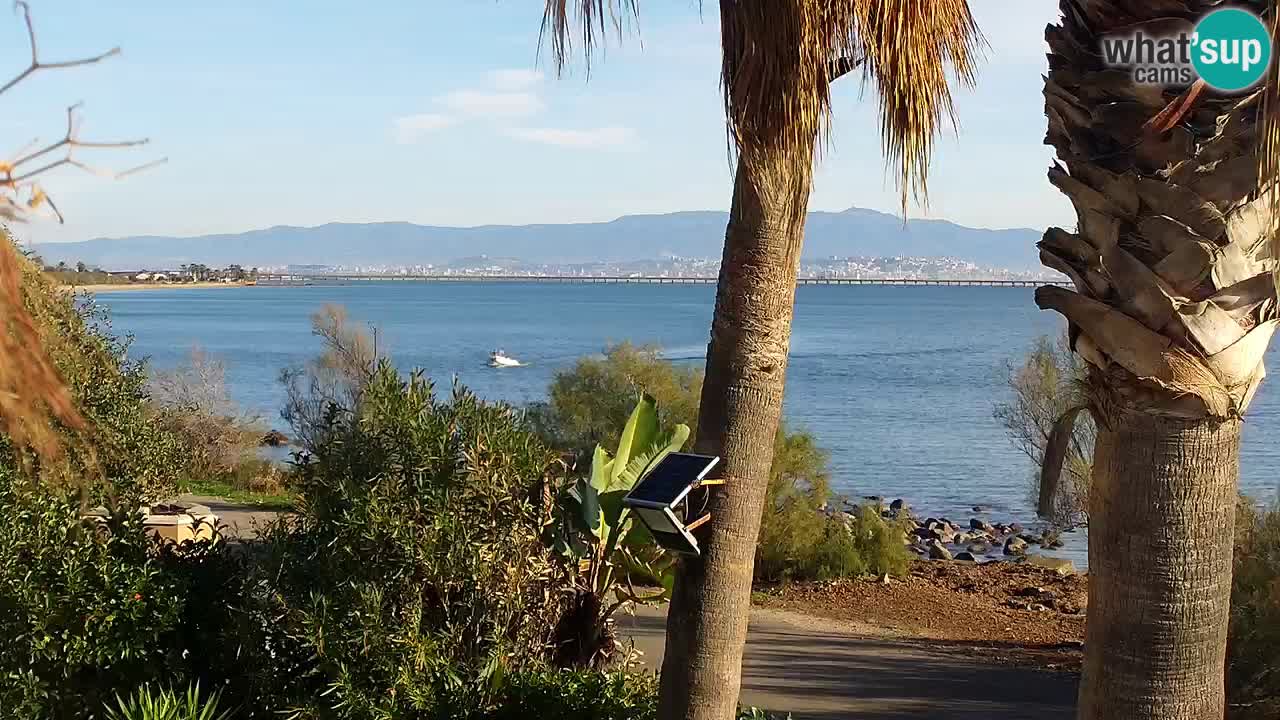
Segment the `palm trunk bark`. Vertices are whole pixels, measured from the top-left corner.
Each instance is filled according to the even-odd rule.
[[[1225,715],[1223,672],[1231,587],[1231,569],[1241,423],[1237,420],[1181,420],[1125,411],[1100,430],[1096,444],[1094,484],[1090,507],[1088,651],[1082,681],[1078,719],[1083,720],[1208,720]]]
[[[782,406],[796,283],[810,179],[759,168],[784,168],[785,163],[746,163],[739,160],[721,267],[698,424],[697,451],[722,456],[722,476],[728,481],[710,500],[711,518],[701,557],[684,559],[668,613],[666,647],[662,671],[659,716],[665,720],[725,720],[735,717],[741,678],[741,661],[747,630],[755,550]]]
[[[1102,37],[1140,33],[1153,37],[1191,31],[1213,4],[1180,0],[1156,3],[1121,0],[1061,0],[1062,22],[1047,29],[1050,68],[1045,84],[1048,139],[1060,161],[1049,172],[1050,181],[1070,198],[1079,215],[1075,232],[1051,227],[1039,244],[1043,263],[1071,278],[1076,292],[1050,287],[1037,289],[1036,303],[1066,316],[1073,348],[1091,365],[1087,396],[1099,428],[1090,501],[1090,598],[1079,712],[1080,720],[1221,720],[1240,424],[1265,374],[1263,357],[1280,320],[1276,286],[1275,209],[1258,165],[1264,137],[1261,90],[1245,96],[1224,95],[1202,84],[1164,88],[1136,83],[1130,70],[1106,66],[1098,52]],[[1236,3],[1270,18],[1274,5],[1260,0]]]

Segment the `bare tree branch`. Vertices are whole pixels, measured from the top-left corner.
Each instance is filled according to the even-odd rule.
[[[81,105],[77,103],[68,107],[67,112],[66,134],[62,139],[35,150],[29,150],[36,142],[29,143],[19,153],[25,153],[8,162],[0,162],[0,188],[7,188],[17,194],[23,187],[31,187],[31,195],[26,204],[28,208],[33,209],[46,202],[57,216],[60,223],[64,222],[63,216],[47,193],[33,183],[28,182],[37,176],[63,166],[72,166],[95,175],[112,179],[119,179],[168,162],[166,157],[121,171],[104,170],[89,165],[73,157],[73,151],[77,148],[88,148],[92,149],[133,147],[150,143],[148,138],[120,141],[85,141],[78,137],[79,123],[76,111]],[[64,157],[16,174],[17,169],[64,147],[67,151]]]
[[[0,94],[4,93],[37,71],[44,69],[59,69],[94,64],[120,53],[120,48],[116,47],[98,55],[81,59],[44,63],[39,60],[36,37],[28,3],[24,0],[15,0],[14,9],[22,13],[27,28],[31,55],[31,62],[29,66],[15,77],[0,87]]]

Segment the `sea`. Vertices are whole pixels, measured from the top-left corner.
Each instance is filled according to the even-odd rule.
[[[1008,364],[1019,362],[1040,336],[1056,336],[1064,330],[1061,318],[1034,306],[1031,289],[1002,287],[804,286],[798,288],[784,409],[787,424],[811,432],[829,455],[833,489],[854,500],[869,496],[904,499],[919,516],[946,517],[965,526],[970,517],[1035,526],[1032,462],[1012,445],[993,413],[996,404],[1009,399]],[[96,303],[109,311],[116,334],[132,337],[131,355],[163,370],[184,362],[196,347],[223,363],[231,397],[269,423],[285,429],[278,415],[284,392],[276,379],[283,368],[300,365],[321,349],[310,331],[310,316],[326,304],[342,305],[352,319],[377,330],[378,349],[404,369],[421,368],[446,392],[455,379],[486,399],[520,405],[543,400],[553,376],[614,343],[656,344],[674,363],[703,363],[714,302],[714,286],[484,282],[368,281],[342,285],[107,291],[97,293]],[[1264,385],[1248,414],[1241,458],[1242,489],[1260,503],[1276,502],[1280,461],[1280,390]],[[1086,542],[1084,530],[1065,534],[1066,547],[1057,553],[1085,566]],[[499,347],[525,365],[501,370],[487,367],[488,354]],[[1268,364],[1280,369],[1274,346]]]

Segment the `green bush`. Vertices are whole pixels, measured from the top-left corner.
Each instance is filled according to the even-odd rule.
[[[1261,511],[1251,502],[1243,500],[1237,515],[1237,537],[1234,556],[1234,568],[1226,681],[1232,720],[1258,720],[1280,716],[1280,509]]]
[[[189,672],[205,641],[223,631],[207,624],[199,636],[183,618],[206,613],[195,605],[232,606],[227,595],[239,587],[232,582],[197,596],[188,591],[192,575],[165,569],[182,565],[148,538],[137,511],[140,504],[172,492],[183,464],[183,440],[157,423],[149,405],[143,365],[126,360],[126,344],[112,338],[106,316],[86,299],[65,293],[28,263],[23,268],[21,291],[50,355],[65,380],[71,396],[88,423],[87,433],[58,427],[66,453],[57,463],[41,463],[0,437],[0,590],[0,703],[6,718],[85,718],[120,691],[154,679],[181,677]],[[110,511],[103,523],[82,520],[86,510],[103,503]]]
[[[833,501],[828,470],[828,457],[809,433],[790,431],[784,426],[778,431],[768,494],[757,551],[756,572],[757,580],[808,579],[905,572],[910,557],[892,528],[877,517],[859,517],[847,525],[840,517],[827,517],[826,506]],[[608,348],[603,357],[582,358],[572,369],[557,374],[549,388],[547,404],[531,407],[526,415],[535,431],[553,446],[572,453],[582,464],[590,462],[590,451],[598,444],[613,448],[639,393],[646,393],[657,400],[662,425],[688,424],[695,434],[703,374],[701,369],[673,364],[663,358],[658,348],[625,343]]]
[[[98,708],[119,687],[130,687],[161,672],[171,658],[159,641],[177,623],[182,603],[175,580],[164,575],[148,553],[149,544],[137,514],[121,514],[100,530],[80,521],[80,504],[74,496],[57,494],[8,473],[0,481],[0,515],[6,519],[0,531],[0,706],[13,718],[82,718],[91,709]]]
[[[556,718],[562,720],[654,720],[657,716],[657,682],[653,675],[618,672],[548,670],[518,674],[512,677],[497,708],[485,714],[486,720],[524,720],[528,718]]]
[[[479,716],[486,720],[525,720],[529,718],[554,718],[566,720],[657,720],[658,684],[655,676],[645,673],[554,670],[518,674],[511,678],[496,709],[486,712]],[[739,720],[780,720],[791,717],[771,713],[752,707],[742,707],[737,716]]]
[[[311,681],[320,685],[316,692],[296,692],[294,701],[304,717],[349,718],[432,717],[451,708],[488,707],[510,674],[539,666],[555,646],[552,635],[563,601],[564,571],[545,542],[552,524],[555,475],[564,469],[558,458],[522,426],[519,415],[509,407],[484,403],[459,388],[448,401],[438,401],[429,382],[416,373],[404,380],[383,360],[364,389],[358,411],[334,410],[311,458],[300,466],[298,517],[270,531],[266,576],[279,579],[273,589],[284,625],[315,655]]]
[[[279,628],[262,588],[251,585],[246,554],[223,541],[163,545],[148,536],[138,514],[122,512],[101,522],[81,520],[80,499],[0,471],[0,586],[0,706],[12,720],[81,720],[112,701],[117,693],[148,683],[199,683],[225,689],[248,709],[273,707],[281,679],[300,669],[306,656]],[[244,717],[269,717],[265,712],[248,712]]]
[[[44,479],[79,485],[90,479],[100,481],[89,483],[92,502],[102,502],[110,498],[129,504],[166,497],[174,492],[183,466],[186,448],[181,437],[158,424],[149,400],[145,365],[127,358],[128,343],[113,337],[108,316],[87,297],[69,293],[38,271],[32,263],[23,263],[22,294],[48,352],[68,388],[75,405],[89,425],[84,434],[60,427],[67,453],[61,466],[39,468]],[[5,441],[0,452],[0,462],[26,471],[33,467],[25,453],[15,453]]]
[[[246,478],[244,470],[262,466],[257,450],[266,429],[260,418],[247,413],[232,399],[225,383],[225,364],[194,347],[188,360],[171,369],[153,373],[148,387],[157,422],[184,440],[184,473],[188,482],[224,481],[242,490],[248,490],[255,476],[251,469]]]
[[[128,697],[118,697],[115,706],[108,705],[106,709],[106,720],[230,720],[230,713],[218,711],[220,695],[216,692],[205,697],[201,694],[198,685],[188,687],[185,693],[180,694],[168,688],[154,688],[149,684],[144,684]]]
[[[1040,472],[1049,438],[1056,422],[1070,409],[1088,404],[1083,391],[1087,364],[1069,348],[1064,334],[1057,343],[1047,336],[1040,337],[1021,364],[1009,362],[1006,369],[1006,381],[1012,393],[1008,399],[995,405],[994,416],[1004,427],[1011,442],[1031,460],[1035,469],[1029,488],[1029,496],[1033,505],[1039,505],[1040,487]],[[1088,495],[1092,469],[1092,455],[1096,428],[1089,413],[1083,412],[1076,416],[1057,487],[1047,489],[1047,519],[1060,526],[1068,527],[1088,523]]]
[[[703,377],[702,369],[672,363],[664,359],[659,348],[651,345],[641,346],[622,343],[608,347],[602,357],[585,357],[578,360],[572,370],[556,374],[548,390],[548,403],[531,406],[527,411],[530,422],[548,445],[573,453],[581,465],[588,465],[595,446],[617,447],[620,433],[632,411],[637,397],[644,393],[654,398],[659,408],[659,423],[663,428],[685,423],[695,432]]]

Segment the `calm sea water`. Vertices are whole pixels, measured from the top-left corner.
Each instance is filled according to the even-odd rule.
[[[1030,289],[996,288],[806,286],[799,289],[785,404],[787,422],[813,432],[830,454],[834,488],[849,496],[903,497],[920,513],[947,516],[964,524],[975,505],[989,506],[991,519],[1028,523],[1035,515],[1028,493],[1032,464],[1011,445],[992,415],[994,403],[1007,398],[1003,367],[1022,357],[1038,336],[1062,331],[1058,316],[1035,309]],[[309,315],[326,303],[342,304],[353,318],[379,327],[379,344],[403,367],[421,367],[446,388],[454,376],[485,398],[521,404],[542,399],[554,373],[618,340],[660,344],[674,361],[702,362],[715,295],[711,286],[584,285],[378,282],[343,286],[257,287],[240,289],[127,291],[99,293],[98,303],[110,310],[117,333],[134,335],[133,353],[164,369],[179,364],[195,345],[226,363],[230,391],[237,400],[277,425],[282,392],[275,378],[282,367],[298,364],[318,352],[318,341],[309,334]],[[1242,458],[1242,486],[1253,496],[1268,503],[1276,498],[1278,450],[1272,440],[1280,429],[1280,390],[1264,386],[1250,412]],[[521,359],[528,367],[498,370],[486,367],[488,352],[496,346]],[[1083,561],[1084,533],[1073,533],[1063,555]],[[1280,373],[1280,358],[1274,349],[1268,363]]]

